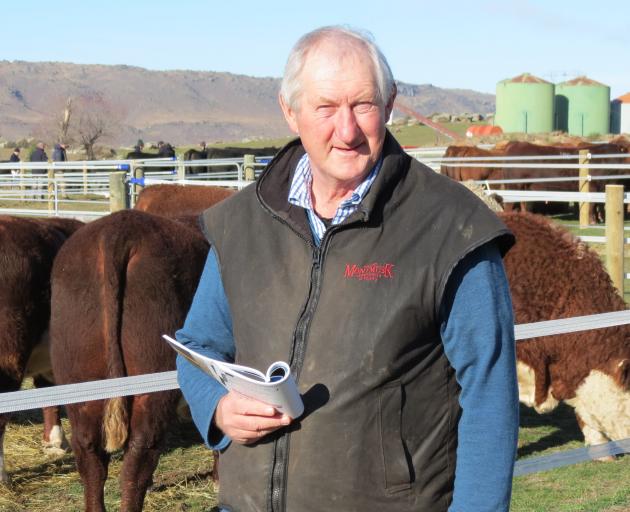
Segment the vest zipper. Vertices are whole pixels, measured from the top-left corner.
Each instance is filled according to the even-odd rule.
[[[296,382],[298,382],[303,363],[306,346],[307,335],[315,308],[317,304],[320,292],[323,261],[333,229],[331,226],[326,232],[319,247],[314,247],[311,272],[311,286],[308,299],[303,312],[298,321],[295,332],[293,345],[289,363]],[[285,512],[286,506],[287,471],[290,443],[290,434],[286,434],[274,442],[274,454],[272,468],[270,504],[268,508],[269,512]]]

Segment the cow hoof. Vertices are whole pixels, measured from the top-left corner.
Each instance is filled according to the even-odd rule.
[[[62,429],[58,425],[54,425],[48,435],[48,439],[44,438],[42,441],[43,450],[46,455],[58,457],[68,452],[70,447]]]
[[[68,450],[61,447],[51,446],[43,446],[43,450],[46,456],[51,457],[59,457],[65,455],[68,451]]]
[[[612,455],[607,456],[594,459],[596,462],[614,462],[616,459],[616,457]]]

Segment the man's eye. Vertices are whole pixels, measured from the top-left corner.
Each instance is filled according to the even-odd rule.
[[[334,111],[334,106],[330,105],[321,105],[317,107],[317,112],[323,114],[332,114]]]
[[[356,104],[353,109],[356,113],[367,113],[373,111],[376,107],[375,103],[367,102]]]

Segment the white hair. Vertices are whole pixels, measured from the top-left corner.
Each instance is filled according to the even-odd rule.
[[[376,81],[378,98],[383,104],[390,99],[395,90],[395,84],[391,70],[385,57],[375,43],[371,34],[365,31],[361,31],[344,26],[325,26],[303,35],[294,46],[289,54],[285,68],[280,90],[280,94],[284,102],[292,109],[299,109],[300,97],[302,90],[301,76],[306,59],[311,51],[315,49],[324,41],[333,41],[339,45],[345,45],[348,50],[363,50],[371,60]]]

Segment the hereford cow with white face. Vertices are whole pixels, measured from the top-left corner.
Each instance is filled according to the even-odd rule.
[[[597,444],[630,437],[630,325],[542,337],[522,341],[517,344],[517,359],[520,401],[542,413],[552,411],[562,400],[574,408],[587,444]],[[554,225],[542,216],[525,213],[501,213],[501,218],[515,234],[517,242],[504,260],[511,290],[516,324],[624,310],[626,305],[612,283],[597,254],[563,228]]]

